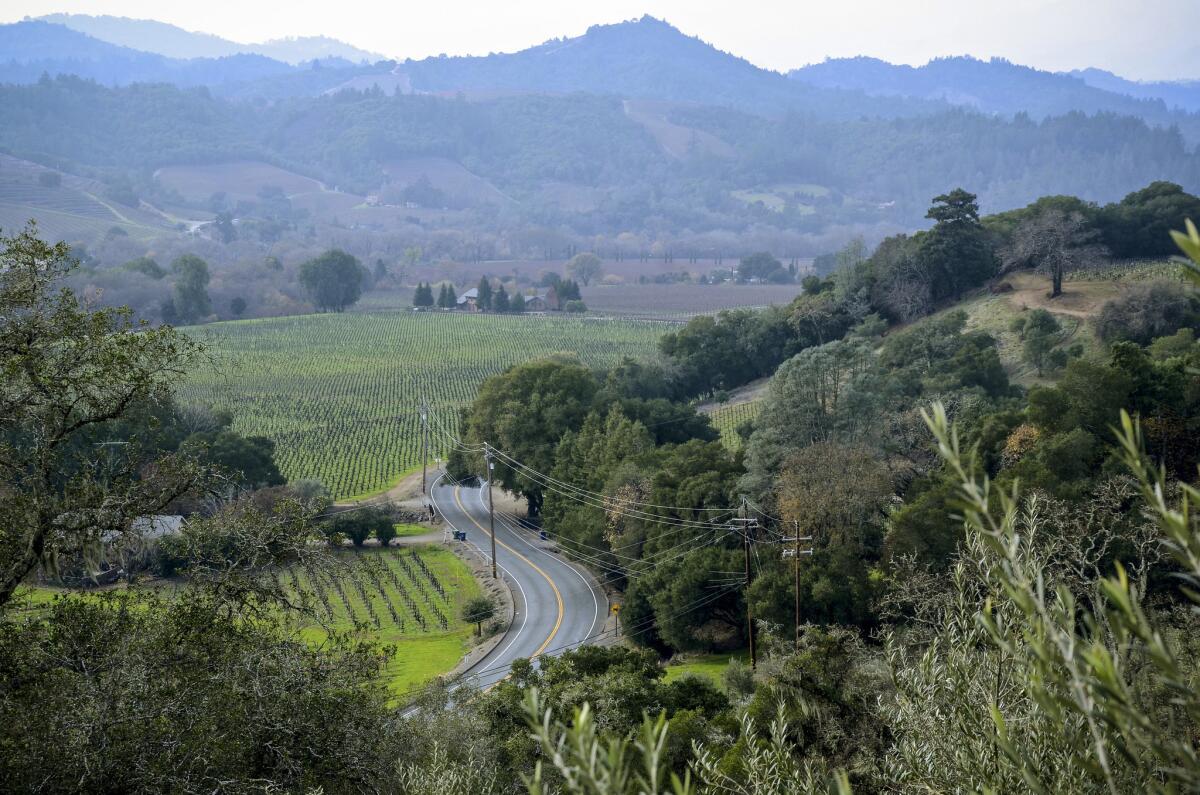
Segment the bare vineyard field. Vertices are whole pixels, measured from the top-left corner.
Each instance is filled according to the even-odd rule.
[[[573,355],[589,366],[608,366],[624,357],[651,358],[664,328],[659,323],[572,317],[473,316],[459,313],[384,312],[311,315],[218,323],[189,331],[207,345],[214,364],[193,374],[180,392],[184,402],[231,410],[239,433],[268,436],[277,443],[276,459],[288,480],[313,477],[322,481],[336,498],[365,495],[382,489],[420,463],[420,402],[428,400],[436,424],[446,433],[455,432],[458,409],[471,401],[483,379],[518,363],[555,354]],[[446,446],[446,434],[437,431],[431,436],[434,456]]]
[[[582,296],[590,311],[607,314],[649,318],[684,319],[697,315],[714,313],[726,309],[758,307],[790,303],[802,290],[799,284],[768,285],[630,284],[593,286],[582,289]]]
[[[163,234],[165,230],[145,213],[131,208],[122,208],[114,211],[113,207],[92,195],[66,187],[48,188],[24,183],[0,180],[0,228],[7,233],[16,232],[32,219],[37,220],[40,235],[51,240],[58,240],[91,242],[117,228],[134,239],[144,240]]]

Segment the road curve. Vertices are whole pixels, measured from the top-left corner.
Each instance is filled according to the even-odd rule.
[[[506,678],[513,660],[557,653],[576,647],[602,630],[609,609],[606,596],[590,573],[563,558],[552,543],[539,541],[537,534],[511,524],[496,513],[497,563],[514,596],[515,616],[504,637],[494,649],[463,674],[463,681],[485,689]],[[468,540],[487,560],[491,560],[486,486],[470,487],[444,484],[440,476],[429,492],[437,511],[453,529],[465,532]]]

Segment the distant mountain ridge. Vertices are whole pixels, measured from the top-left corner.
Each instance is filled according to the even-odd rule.
[[[61,25],[34,19],[8,25],[0,25],[0,82],[27,83],[36,81],[43,75],[69,74],[87,78],[108,85],[125,85],[137,82],[164,82],[184,86],[211,86],[261,80],[294,72],[297,67],[257,54],[235,54],[218,57],[175,59],[106,42]]]
[[[1037,119],[1073,111],[1092,114],[1102,112],[1134,116],[1161,126],[1180,125],[1192,140],[1200,140],[1200,119],[1192,114],[1200,109],[1200,83],[1136,83],[1096,69],[1078,73],[1053,73],[995,58],[987,61],[965,56],[938,58],[918,67],[892,63],[860,55],[854,58],[831,59],[790,71],[789,78],[815,87],[859,90],[878,97],[903,97],[943,101],[989,113],[1012,115],[1024,112]]]
[[[29,83],[47,74],[74,74],[114,86],[137,82],[167,82],[183,86],[207,85],[226,98],[275,100],[349,90],[412,94],[462,95],[475,99],[527,94],[560,95],[578,92],[622,98],[721,107],[773,118],[799,112],[829,119],[902,118],[933,114],[957,107],[1009,117],[1024,113],[1037,120],[1072,112],[1129,115],[1159,127],[1178,127],[1190,143],[1200,143],[1200,82],[1136,83],[1094,68],[1071,74],[1047,72],[998,59],[984,61],[969,57],[939,58],[917,68],[866,57],[827,60],[785,74],[763,69],[653,17],[591,27],[581,36],[557,39],[514,53],[353,63],[356,58],[377,56],[325,37],[286,39],[258,45],[244,45],[159,22],[112,17],[58,14],[0,27],[0,82]]]
[[[770,114],[801,110],[842,117],[858,115],[899,116],[945,109],[941,103],[870,101],[860,90],[815,89],[787,79],[783,74],[767,70],[682,32],[663,20],[645,15],[637,20],[591,27],[580,37],[553,40],[518,52],[483,56],[437,57],[405,62],[397,69],[409,77],[414,90],[422,92],[535,93],[587,92],[625,97],[717,105]]]
[[[260,55],[294,65],[309,61],[336,58],[354,63],[384,60],[382,56],[324,36],[280,38],[261,43],[245,44],[234,42],[212,34],[188,31],[177,26],[157,21],[112,16],[57,13],[38,17],[42,21],[58,24],[105,42],[177,59],[218,58],[242,54]]]
[[[1093,68],[1075,70],[1069,73],[1096,88],[1140,98],[1161,99],[1170,107],[1193,112],[1200,112],[1200,80],[1158,81],[1135,81],[1124,78],[1105,70]]]

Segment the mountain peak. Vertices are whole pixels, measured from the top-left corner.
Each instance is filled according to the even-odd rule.
[[[324,36],[315,36],[278,39],[260,44],[242,44],[212,34],[189,31],[174,25],[157,21],[106,15],[57,13],[38,17],[43,21],[66,27],[107,43],[177,59],[216,58],[239,54],[257,54],[294,64],[337,57],[353,62],[382,60],[382,56]]]

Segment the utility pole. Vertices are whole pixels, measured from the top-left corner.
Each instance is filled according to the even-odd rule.
[[[750,538],[748,526],[744,525],[742,529],[744,542],[745,564],[745,594],[747,629],[752,671],[756,668],[756,654],[751,603],[748,592],[751,583]]]
[[[799,652],[800,638],[800,607],[801,603],[800,590],[800,571],[799,567],[800,549],[800,542],[799,523],[797,520],[794,524],[795,535],[794,548],[794,562],[795,620],[795,643],[796,651]]]
[[[422,494],[427,494],[427,462],[428,440],[428,413],[427,404],[422,403],[420,411],[420,415],[422,426]]]
[[[489,520],[491,543],[492,575],[494,579],[498,578],[497,570],[496,551],[496,540],[494,520],[494,510],[493,487],[492,483],[494,468],[490,445],[485,444],[485,459],[487,470],[486,474],[488,485]]]
[[[800,641],[800,608],[801,604],[800,587],[800,572],[799,563],[801,555],[811,555],[814,551],[810,548],[802,550],[800,545],[801,541],[811,541],[813,536],[801,536],[799,521],[793,521],[795,536],[791,539],[783,539],[784,542],[792,541],[794,545],[792,550],[783,550],[783,557],[788,557],[790,551],[790,556],[794,558],[795,623],[795,645],[798,652]]]
[[[756,668],[757,657],[754,634],[754,627],[752,609],[748,591],[752,581],[751,548],[752,532],[757,529],[757,520],[746,518],[747,501],[744,496],[742,499],[741,518],[734,520],[730,529],[739,528],[743,538],[745,567],[744,578],[744,599],[746,607],[747,634],[752,670]]]

